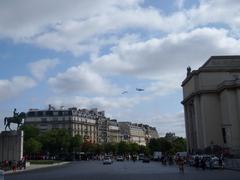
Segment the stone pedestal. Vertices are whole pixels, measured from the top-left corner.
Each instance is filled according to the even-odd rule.
[[[22,159],[23,157],[23,131],[2,131],[0,135],[0,162],[6,160],[10,161],[15,160],[17,161]]]

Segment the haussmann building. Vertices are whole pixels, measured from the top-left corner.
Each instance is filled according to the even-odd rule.
[[[231,154],[240,155],[240,56],[212,56],[197,70],[192,70],[188,68],[187,76],[182,83],[183,91],[183,99],[182,104],[184,105],[185,119],[186,133],[189,152],[194,153],[199,150],[203,150],[208,147],[212,147],[216,145],[229,150]]]

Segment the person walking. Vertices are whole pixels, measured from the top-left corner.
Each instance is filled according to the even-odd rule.
[[[179,169],[179,173],[180,172],[184,173],[184,159],[180,156],[179,156],[177,161]]]

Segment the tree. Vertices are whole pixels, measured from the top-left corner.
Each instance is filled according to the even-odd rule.
[[[148,142],[148,146],[152,154],[154,151],[161,151],[160,143],[159,139],[157,139],[153,138],[155,139],[150,139],[149,144]]]
[[[156,139],[150,139],[150,141],[148,145],[148,146],[151,151],[152,154],[155,151],[160,151],[164,153],[168,153],[171,152],[172,146],[171,141],[170,143],[167,139],[166,141],[166,138],[160,138]]]
[[[65,129],[54,129],[47,132],[43,135],[41,137],[41,141],[43,145],[43,149],[45,152],[49,152],[49,153],[54,155],[56,154],[63,153],[67,153],[69,149],[70,145],[70,142],[71,136],[67,130]]]
[[[39,137],[39,129],[33,126],[29,125],[23,125],[22,127],[21,125],[20,131],[21,129],[24,133],[24,141],[25,141],[31,138],[38,139]]]
[[[141,154],[143,154],[147,156],[150,154],[150,150],[148,146],[140,145],[139,144],[139,149],[138,153]]]
[[[39,153],[41,150],[42,144],[40,142],[33,138],[30,138],[24,142],[24,153],[29,155]]]
[[[76,136],[70,138],[70,149],[71,153],[72,151],[76,152],[80,152],[81,151],[81,147],[83,143],[83,139],[82,136],[78,135],[74,135]]]
[[[129,152],[132,154],[137,154],[139,150],[139,145],[136,143],[130,143],[129,146]]]
[[[125,142],[119,142],[117,145],[117,153],[122,155],[128,153],[129,151],[129,144]]]
[[[111,153],[115,154],[117,151],[117,144],[115,143],[106,143],[102,146],[104,146],[104,152],[107,153]]]
[[[181,152],[185,152],[187,150],[186,139],[185,139],[181,137],[177,137],[176,139],[172,141],[172,150],[174,153]]]

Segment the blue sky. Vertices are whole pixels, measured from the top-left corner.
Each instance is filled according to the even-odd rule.
[[[186,75],[186,67],[190,65],[194,70],[200,67],[210,56],[215,55],[239,54],[240,44],[239,38],[240,16],[240,2],[236,0],[124,0],[79,1],[75,0],[63,1],[65,0],[39,1],[26,0],[20,1],[0,1],[0,120],[0,129],[3,129],[3,118],[11,115],[14,107],[21,111],[26,111],[30,108],[47,108],[48,104],[56,106],[87,108],[96,108],[106,111],[107,116],[122,121],[128,121],[144,123],[157,127],[159,134],[163,135],[167,132],[174,132],[180,136],[185,136],[184,117],[183,108],[181,104],[182,96],[181,83]],[[144,88],[144,92],[137,92],[135,88]],[[126,94],[121,93],[128,90]]]

